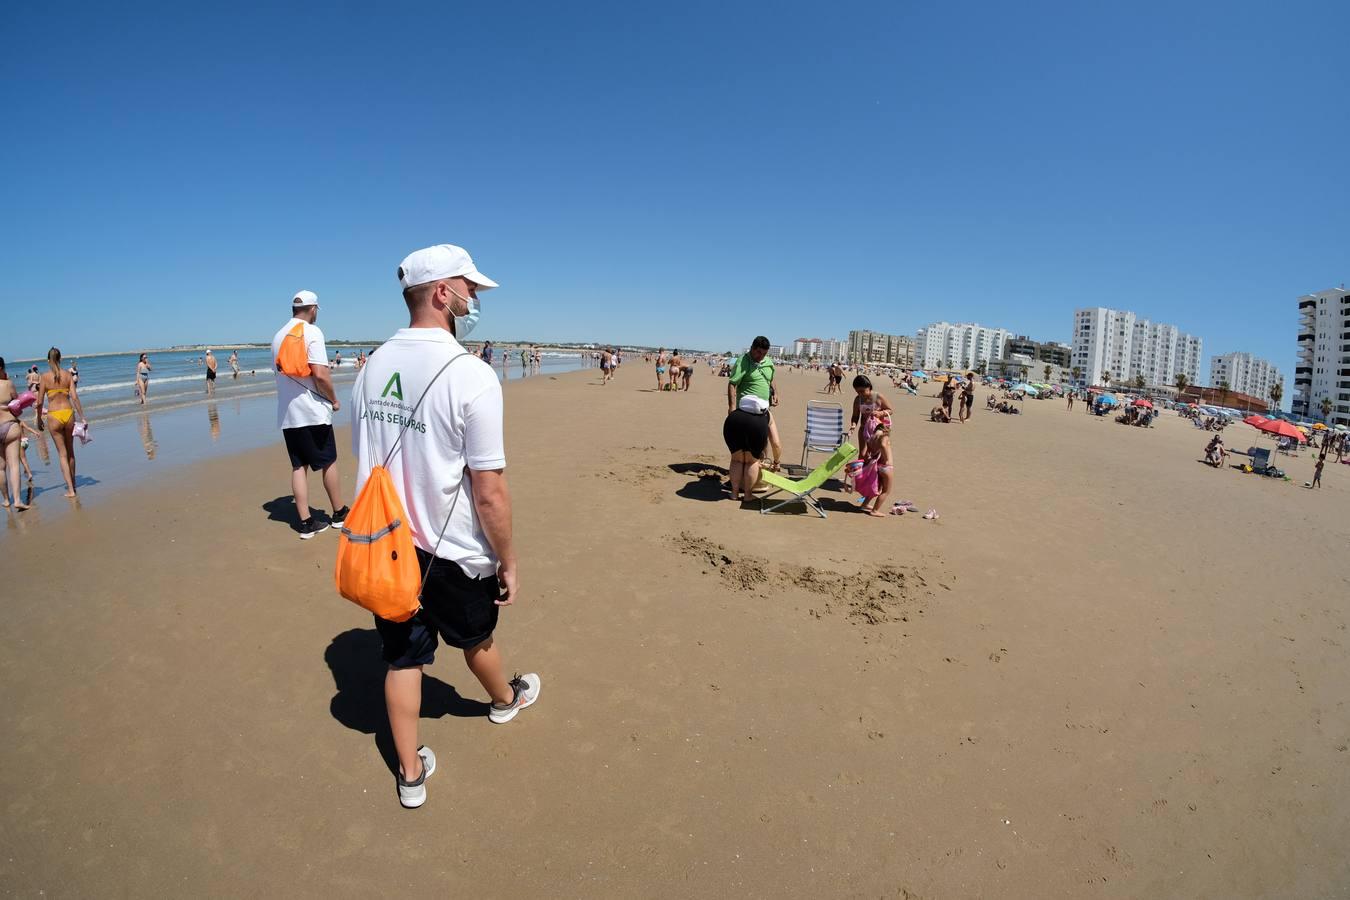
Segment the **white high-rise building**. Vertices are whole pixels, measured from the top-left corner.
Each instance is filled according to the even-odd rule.
[[[915,363],[925,368],[948,368],[973,371],[982,363],[990,363],[1002,360],[1006,343],[1013,333],[1005,329],[989,328],[971,323],[953,324],[939,321],[919,329],[915,339]]]
[[[1175,326],[1139,318],[1132,312],[1096,307],[1075,310],[1074,317],[1072,366],[1078,368],[1081,376],[1090,385],[1102,384],[1108,373],[1112,384],[1131,383],[1141,374],[1148,386],[1172,386],[1178,374],[1185,374],[1189,383],[1197,384],[1203,347],[1201,339],[1182,332]]]
[[[1323,417],[1323,399],[1330,401],[1330,414],[1325,418],[1329,423],[1350,425],[1350,291],[1343,287],[1305,295],[1298,299],[1300,324],[1297,338],[1298,350],[1294,381],[1295,394],[1292,406],[1294,414],[1321,421]]]
[[[1236,352],[1211,357],[1209,387],[1219,387],[1222,383],[1227,382],[1229,390],[1262,400],[1269,401],[1272,386],[1278,383],[1283,389],[1284,377],[1272,363],[1244,352]]]
[[[822,363],[843,360],[847,354],[847,346],[844,342],[833,339],[809,338],[798,338],[793,343],[790,349],[792,356],[802,361],[815,360]]]

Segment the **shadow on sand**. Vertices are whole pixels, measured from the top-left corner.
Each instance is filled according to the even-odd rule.
[[[332,674],[337,691],[330,703],[330,712],[334,719],[347,728],[374,736],[377,749],[392,774],[397,771],[397,760],[387,718],[383,690],[384,679],[387,668],[381,656],[382,643],[378,633],[373,629],[352,629],[336,635],[325,650],[324,658]],[[469,700],[460,696],[453,686],[424,673],[422,683],[421,719],[435,719],[450,716],[470,718],[487,716],[489,707],[486,702]]]
[[[668,468],[677,474],[695,477],[675,493],[682,498],[708,502],[726,500],[729,496],[726,487],[726,480],[729,476],[728,469],[712,464],[699,462],[669,463]]]
[[[298,530],[300,522],[293,496],[288,494],[265,502],[261,506],[262,510],[268,513],[268,521],[280,522],[289,526],[294,530]]]

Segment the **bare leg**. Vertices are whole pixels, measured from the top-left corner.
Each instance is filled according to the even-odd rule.
[[[308,505],[308,497],[306,469],[303,467],[293,468],[291,479],[293,495],[301,523],[310,517],[310,509]]]
[[[775,419],[770,411],[769,416],[769,441],[772,454],[772,460],[776,463],[781,460],[781,445]]]
[[[17,439],[4,441],[3,454],[0,454],[0,476],[3,476],[3,488],[0,492],[0,508],[8,508],[13,501],[16,508],[22,508],[19,503],[20,496],[19,489],[18,443]],[[7,431],[13,431],[16,426],[7,426]]]
[[[888,498],[891,488],[891,477],[888,473],[878,472],[878,487],[880,492],[876,498],[871,510],[871,515],[880,517],[889,514],[885,509],[885,502]]]
[[[759,482],[760,468],[760,463],[757,459],[746,464],[743,479],[743,492],[746,498],[749,498]]]
[[[58,459],[67,488],[66,497],[72,498],[76,496],[74,480],[74,466],[73,449],[70,445],[70,435],[58,428],[50,429],[56,446]]]
[[[342,507],[341,496],[341,488],[337,464],[335,461],[322,471],[322,482],[332,505],[332,511],[338,510]]]
[[[418,730],[421,702],[422,666],[405,669],[388,669],[384,689],[388,717],[400,770],[405,781],[414,781],[421,776],[421,762],[418,752]]]
[[[463,651],[466,664],[495,703],[502,705],[510,704],[514,697],[514,693],[504,675],[500,654],[493,639],[490,637],[477,646]]]
[[[731,492],[731,497],[733,501],[739,499],[743,481],[744,464],[734,455],[729,465],[729,472]]]

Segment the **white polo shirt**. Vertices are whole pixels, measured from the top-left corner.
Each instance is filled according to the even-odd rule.
[[[304,321],[293,317],[276,335],[272,343],[272,360],[276,381],[278,404],[277,416],[278,428],[285,429],[316,425],[332,424],[332,407],[322,398],[312,377],[295,378],[276,370],[276,360],[283,340],[296,324]],[[309,364],[329,366],[323,332],[316,325],[304,323],[303,335]]]
[[[496,470],[505,468],[502,391],[499,381],[489,365],[471,353],[455,360],[436,380],[417,407],[435,374],[451,359],[466,351],[448,331],[436,328],[404,328],[372,353],[357,378],[352,395],[352,449],[358,463],[357,492],[363,487],[372,467],[383,463],[403,431],[403,438],[387,467],[410,520],[415,543],[424,550],[457,563],[471,577],[495,575],[499,563],[479,523],[466,470]]]

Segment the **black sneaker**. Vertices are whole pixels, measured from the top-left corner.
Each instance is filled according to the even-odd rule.
[[[335,511],[328,519],[334,527],[342,527],[349,512],[349,507],[344,505],[341,509]]]
[[[299,528],[299,535],[302,540],[307,540],[320,533],[328,529],[330,525],[327,520],[319,519],[312,515],[309,518],[301,522]]]

